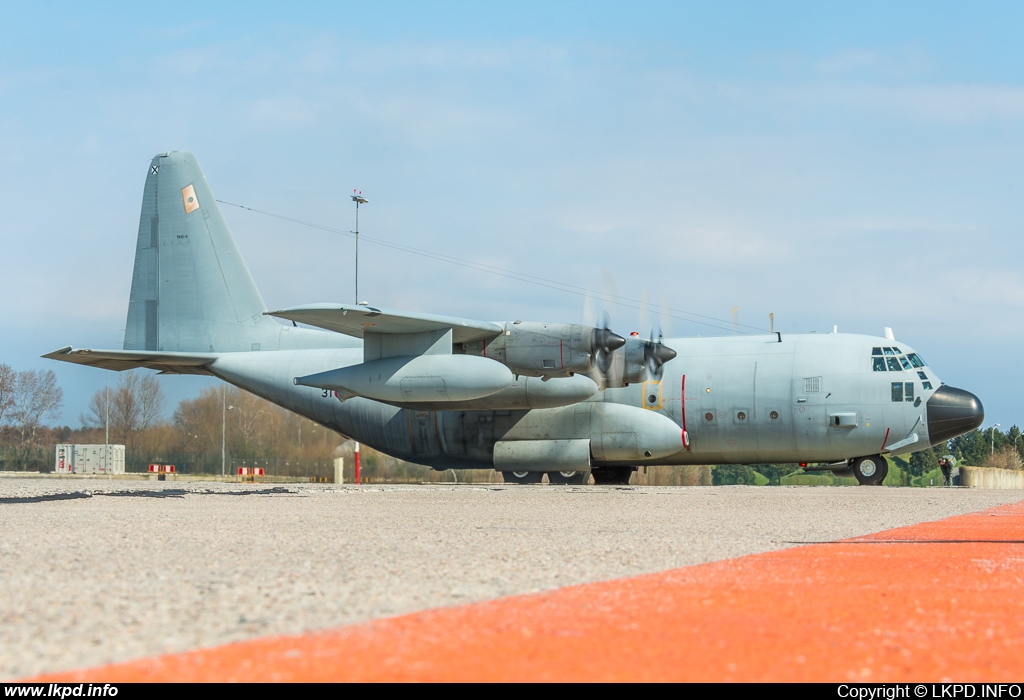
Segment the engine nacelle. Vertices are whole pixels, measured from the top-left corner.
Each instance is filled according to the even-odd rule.
[[[609,387],[621,387],[636,383],[642,382],[647,379],[645,367],[645,350],[648,343],[635,336],[626,337],[625,346],[611,354],[608,370],[605,375],[605,384]]]
[[[316,387],[335,391],[340,399],[360,396],[390,403],[467,401],[482,398],[499,392],[513,384],[514,378],[511,371],[502,364],[485,358],[460,355],[423,355],[412,357],[392,357],[296,378],[294,384]]]
[[[534,376],[553,376],[589,373],[594,368],[595,345],[598,341],[595,335],[595,330],[600,333],[599,329],[579,324],[527,322],[504,323],[504,333],[491,340],[464,344],[462,348],[466,354],[487,357],[505,365],[517,375]]]

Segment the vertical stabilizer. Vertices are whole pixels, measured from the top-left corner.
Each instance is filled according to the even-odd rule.
[[[150,164],[145,185],[124,344],[125,350],[182,351],[239,351],[271,349],[263,343],[276,345],[281,326],[261,314],[266,308],[235,243],[197,160],[190,152],[176,151],[157,155]]]

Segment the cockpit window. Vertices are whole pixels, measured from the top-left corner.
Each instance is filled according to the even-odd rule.
[[[914,353],[908,353],[907,357],[913,365],[915,367],[924,367],[927,365],[923,360],[918,354]]]
[[[889,356],[890,356],[894,355],[893,348],[888,347],[884,347],[886,348],[883,348],[884,352],[884,355]]]
[[[882,351],[881,347],[874,347],[872,351],[872,355],[875,356],[880,356],[882,355]]]
[[[901,355],[898,358],[904,370],[911,370],[911,364],[905,356]]]
[[[873,357],[873,371],[886,371],[885,361],[883,357]]]
[[[914,386],[913,382],[906,382],[904,386],[904,400],[907,402],[914,402]]]
[[[928,378],[925,372],[921,371],[918,371],[917,373],[919,377],[923,380],[927,380]]]
[[[892,382],[891,385],[891,398],[892,402],[903,402],[903,382]]]
[[[885,357],[889,371],[894,371],[898,372],[902,370],[896,357]]]

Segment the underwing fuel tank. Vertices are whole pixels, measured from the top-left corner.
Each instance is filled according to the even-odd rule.
[[[408,401],[388,402],[395,406],[420,410],[514,410],[563,407],[585,401],[598,392],[598,385],[586,376],[578,374],[570,377],[558,377],[546,381],[540,378],[523,376],[516,377],[512,383],[499,392],[477,399],[465,401],[436,401],[414,402]]]
[[[590,425],[591,431],[591,451],[595,462],[632,462],[663,458],[681,452],[684,448],[681,427],[668,417],[657,412],[615,403],[592,404]]]
[[[296,385],[310,386],[335,391],[340,399],[360,396],[390,403],[411,402],[444,402],[473,400],[489,396],[503,390],[514,382],[513,374],[506,366],[487,358],[462,355],[422,355],[418,356],[391,357],[293,379]]]

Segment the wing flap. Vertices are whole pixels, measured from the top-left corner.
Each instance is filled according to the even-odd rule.
[[[369,306],[321,303],[299,306],[276,311],[269,311],[264,314],[361,338],[367,333],[392,334],[408,334],[449,329],[453,332],[452,343],[461,343],[489,339],[500,335],[504,328],[498,324],[448,316],[382,309]]]
[[[166,374],[195,374],[199,375],[210,374],[207,368],[218,356],[214,353],[192,353],[144,351],[76,349],[68,346],[41,356],[48,359],[118,371],[142,368],[154,369]]]

